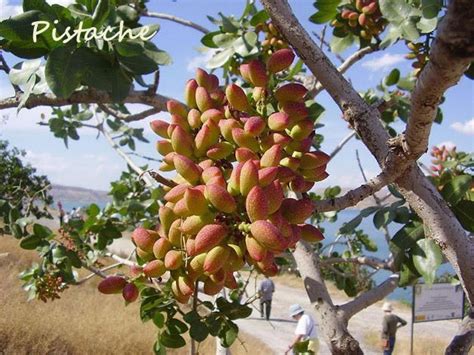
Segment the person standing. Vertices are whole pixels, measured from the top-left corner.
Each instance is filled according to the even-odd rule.
[[[303,308],[299,304],[295,304],[290,307],[290,316],[298,322],[295,331],[295,337],[293,341],[289,346],[285,353],[285,355],[289,353],[292,349],[294,354],[304,353],[305,354],[317,354],[319,350],[319,342],[317,338],[316,325],[315,321],[310,315],[305,313]]]
[[[258,292],[260,299],[260,310],[261,318],[263,318],[265,313],[266,320],[270,319],[271,310],[271,306],[273,295],[275,291],[275,287],[273,281],[266,276],[260,283]]]
[[[65,214],[61,201],[58,201],[57,205],[59,213],[59,217],[60,227],[62,226],[64,222],[64,218]]]
[[[382,337],[383,355],[391,355],[394,349],[396,337],[396,333],[399,328],[406,325],[407,323],[405,320],[392,313],[394,307],[388,302],[384,302],[382,309],[384,312],[384,316],[382,326]]]

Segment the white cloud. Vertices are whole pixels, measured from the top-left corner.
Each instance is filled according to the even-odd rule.
[[[377,71],[387,69],[398,63],[399,63],[405,60],[404,55],[400,54],[393,54],[385,53],[382,57],[376,58],[362,62],[362,66],[372,71]]]
[[[452,124],[451,125],[450,127],[456,131],[463,134],[470,135],[474,135],[474,118],[471,119],[471,120],[464,122],[456,122]]]
[[[13,16],[17,15],[22,12],[22,7],[19,5],[13,5],[7,0],[0,0],[0,10],[1,8],[0,15],[0,20],[3,20]]]
[[[215,50],[209,50],[196,56],[192,58],[188,61],[187,66],[186,68],[188,72],[194,73],[198,67],[206,67],[208,62],[212,57],[215,53]]]

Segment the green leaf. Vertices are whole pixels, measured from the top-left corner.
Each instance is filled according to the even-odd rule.
[[[33,34],[33,28],[32,23],[36,21],[42,20],[41,16],[41,12],[36,10],[32,10],[13,17],[0,22],[0,36],[8,40],[13,41],[27,41],[31,42]]]
[[[438,24],[438,18],[436,17],[429,19],[422,17],[416,25],[419,30],[423,33],[429,33],[433,32],[436,28]]]
[[[145,37],[147,38],[153,34],[153,36],[157,34],[158,33],[160,29],[160,25],[156,23],[153,24],[134,28],[131,32],[133,36],[140,34],[141,34],[141,38]]]
[[[35,235],[31,235],[21,240],[20,245],[21,248],[29,250],[32,250],[41,245],[42,241],[43,240],[39,237]]]
[[[268,14],[265,10],[262,10],[258,12],[251,18],[250,23],[252,26],[256,26],[259,24],[264,23],[270,18]]]
[[[234,323],[229,321],[226,325],[223,330],[223,333],[221,339],[221,343],[224,347],[228,348],[229,347],[233,344],[237,337],[238,333],[238,326]]]
[[[400,26],[396,25],[388,25],[387,28],[387,34],[380,44],[380,49],[384,49],[390,46],[396,42],[400,37],[402,33]]]
[[[415,23],[410,19],[408,19],[404,21],[399,25],[400,27],[403,38],[409,41],[414,42],[420,37],[420,34],[417,28]]]
[[[424,237],[424,230],[423,225],[419,222],[410,222],[410,223],[401,228],[393,237],[391,241],[392,246],[396,246],[400,250],[405,250],[410,248],[415,245],[416,241]]]
[[[337,9],[338,6],[341,1],[339,0],[317,0],[314,4],[318,11],[310,17],[310,21],[317,24],[320,24],[328,22],[335,18],[338,12]]]
[[[381,227],[385,226],[391,222],[395,216],[395,214],[393,210],[389,208],[384,208],[380,210],[374,215],[373,221],[374,225],[377,229],[383,228]]]
[[[415,249],[413,257],[413,263],[417,270],[423,277],[426,283],[430,285],[435,281],[436,271],[441,264],[443,259],[441,251],[439,247],[430,239],[425,238],[417,241],[418,248]]]
[[[167,332],[164,332],[160,334],[160,339],[159,339],[162,345],[168,348],[180,348],[185,346],[186,342],[182,336],[178,334],[171,334]]]
[[[429,19],[436,18],[442,6],[442,2],[439,0],[422,0],[421,5],[422,3],[422,13],[424,18]]]
[[[414,284],[418,279],[421,276],[413,264],[413,260],[411,258],[403,261],[400,271],[400,276],[399,287],[405,287]]]
[[[92,16],[92,26],[98,28],[100,28],[102,25],[106,20],[110,12],[110,0],[98,0],[96,7]]]
[[[400,78],[400,72],[399,70],[395,68],[384,78],[384,84],[387,86],[391,86],[397,84]]]
[[[350,34],[342,38],[336,37],[332,38],[330,43],[331,51],[335,53],[340,53],[351,46],[354,42],[355,41],[355,37],[351,34]]]
[[[51,230],[47,227],[40,224],[35,223],[33,226],[33,231],[34,235],[41,239],[47,238],[53,234]]]
[[[171,318],[173,319],[169,319],[167,323],[167,327],[170,333],[173,334],[180,334],[185,333],[188,329],[187,325],[183,322],[175,318]]]
[[[73,48],[69,47],[58,47],[51,52],[48,58],[45,70],[46,80],[50,88],[56,96],[64,98],[69,97],[80,84],[82,76],[84,64],[80,62],[80,56],[76,55],[77,51]]]
[[[201,38],[201,43],[207,47],[212,48],[218,48],[219,46],[214,43],[214,38],[217,34],[218,35],[223,33],[220,31],[216,31],[214,32],[210,32],[205,35]]]
[[[217,68],[222,66],[232,57],[234,53],[234,49],[231,47],[223,50],[218,53],[211,58],[208,63],[208,67],[212,69]]]
[[[362,221],[362,216],[360,215],[358,215],[348,222],[344,223],[342,227],[340,228],[338,233],[341,234],[349,234],[354,231],[354,229],[358,227]]]
[[[222,19],[222,23],[221,28],[223,31],[224,32],[230,32],[234,33],[238,31],[239,27],[239,23],[233,19],[229,17],[227,17],[221,13],[219,11],[219,15]]]
[[[217,47],[223,48],[227,48],[233,45],[234,41],[238,38],[238,36],[232,33],[222,33],[218,34],[213,37],[213,41]]]
[[[9,78],[12,84],[19,85],[23,85],[27,83],[31,76],[37,72],[41,65],[41,59],[35,59],[31,60],[27,60],[19,63],[12,67],[9,74]]]
[[[258,38],[256,32],[246,32],[243,36],[238,38],[234,41],[233,46],[235,52],[244,57],[246,57],[257,53],[258,49],[256,45]]]
[[[134,73],[139,75],[152,73],[157,70],[158,66],[155,61],[147,57],[142,55],[136,56],[119,56],[119,60],[122,65],[130,71]]]
[[[379,6],[383,16],[389,21],[394,23],[399,24],[403,22],[409,18],[409,17],[414,15],[414,8],[404,0],[379,0]]]
[[[465,229],[470,232],[474,232],[474,201],[467,200],[463,200],[451,208],[463,227]]]
[[[87,208],[86,212],[90,219],[91,218],[95,217],[100,213],[100,209],[98,205],[96,204],[92,204]]]
[[[172,60],[170,55],[165,51],[158,48],[154,45],[154,43],[147,41],[149,42],[145,42],[144,47],[145,49],[144,54],[151,59],[155,61],[156,64],[161,65],[168,65],[172,63]]]
[[[205,340],[209,334],[209,331],[207,326],[201,321],[195,321],[190,324],[190,337],[199,342],[201,342]]]
[[[165,322],[165,316],[160,312],[156,312],[153,317],[152,320],[155,325],[159,328],[161,328],[164,326]]]
[[[469,189],[472,181],[472,177],[468,175],[460,175],[453,178],[446,183],[441,190],[441,194],[445,200],[451,204],[451,205],[455,205],[464,197],[466,193]]]

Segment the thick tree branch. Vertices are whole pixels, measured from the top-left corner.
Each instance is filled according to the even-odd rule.
[[[127,122],[129,122],[141,120],[149,116],[157,113],[161,111],[160,109],[154,108],[149,109],[136,114],[125,114],[112,108],[105,104],[99,104],[99,107],[106,113],[120,120]]]
[[[342,312],[344,318],[347,321],[354,315],[373,304],[383,299],[396,289],[398,286],[399,278],[399,274],[393,274],[386,280],[382,283],[375,287],[363,293],[351,301],[350,301],[345,304],[340,306],[340,312]]]
[[[459,330],[457,334],[453,339],[446,350],[445,355],[468,355],[470,350],[474,344],[474,310],[471,310],[468,315],[464,319],[460,326]]]
[[[147,11],[144,11],[140,14],[145,17],[149,17],[168,20],[177,23],[194,29],[206,34],[210,31],[206,29],[206,28],[191,21],[172,15],[164,13],[160,13]]]
[[[318,201],[314,201],[315,213],[319,213],[324,212],[340,210],[353,206],[378,191],[391,182],[391,177],[383,172],[359,187],[349,191],[342,196],[331,199],[322,200]]]
[[[446,90],[457,83],[474,58],[474,8],[472,0],[454,0],[449,2],[447,13],[437,30],[438,34],[431,48],[428,62],[422,70],[411,97],[411,110],[405,135],[407,151],[413,159],[418,159],[427,149],[432,124],[436,116],[439,104]]]
[[[40,106],[65,106],[73,104],[99,104],[114,103],[115,101],[105,92],[99,91],[92,89],[86,89],[84,90],[74,92],[69,98],[59,98],[52,94],[30,95],[24,106],[29,109]],[[129,94],[123,101],[123,103],[136,103],[148,105],[153,107],[159,111],[167,111],[166,104],[169,98],[158,94],[152,95],[148,95],[147,91],[138,91],[132,90]],[[12,97],[0,100],[0,110],[3,109],[17,107],[21,101],[21,95],[17,97]]]
[[[362,59],[366,55],[377,50],[371,47],[370,47],[365,47],[355,52],[344,61],[337,69],[342,75],[351,67],[356,63]],[[307,87],[309,91],[307,96],[313,98],[319,94],[324,88],[322,84],[313,77],[311,86]]]
[[[334,306],[323,279],[320,271],[319,258],[308,243],[303,241],[299,241],[296,246],[293,255],[304,283],[304,285],[310,301],[316,309],[316,315],[318,322],[321,326],[322,334],[330,348],[331,354],[362,354],[359,344],[349,333],[347,329],[347,322],[342,321],[341,315],[338,311],[338,308]]]

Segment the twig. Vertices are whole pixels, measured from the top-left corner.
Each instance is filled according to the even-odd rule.
[[[206,28],[191,21],[172,15],[164,13],[152,12],[146,10],[141,13],[142,16],[156,18],[163,19],[178,23],[185,26],[192,28],[206,34],[210,31],[206,29]]]
[[[123,265],[123,263],[119,262],[117,263],[116,263],[100,269],[96,269],[96,271],[93,271],[91,274],[76,282],[77,285],[83,284],[84,283],[90,279],[96,276],[103,276],[98,273],[98,271],[99,271],[103,273],[105,273],[104,272],[117,267]]]
[[[333,159],[336,154],[338,154],[341,149],[355,136],[356,136],[356,132],[355,131],[351,131],[346,137],[344,137],[341,141],[334,149],[330,154],[330,158]]]
[[[162,162],[162,160],[151,157],[150,157],[136,153],[137,152],[126,152],[126,154],[136,156],[138,157],[149,161]]]
[[[356,157],[358,164],[360,170],[362,175],[365,182],[367,182],[367,177],[362,166],[358,151],[357,149],[356,152]],[[384,224],[383,227],[384,235],[387,245],[390,245],[391,235],[388,229],[387,225]],[[378,197],[376,193],[375,194],[374,192],[373,197],[378,207],[381,208],[383,207],[381,199]]]
[[[98,106],[106,113],[120,120],[127,122],[131,122],[141,120],[147,117],[157,113],[161,111],[160,109],[156,108],[151,108],[136,114],[125,114],[105,104],[99,104]]]
[[[321,43],[320,49],[321,47],[322,49],[322,45],[326,46],[326,47],[331,53],[331,48],[329,43],[326,41],[325,41],[324,37],[313,31],[312,33]],[[334,56],[342,63],[346,60],[340,55],[336,53],[333,53]]]
[[[0,53],[0,70],[3,70],[7,75],[10,73],[10,69],[11,70],[2,53]],[[21,88],[18,86],[14,84],[11,84],[17,96],[21,94],[22,92]]]

